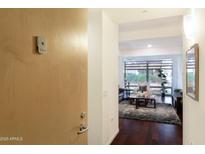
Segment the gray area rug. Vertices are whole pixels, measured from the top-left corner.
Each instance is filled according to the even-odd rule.
[[[120,103],[119,104],[119,117],[122,118],[134,119],[143,120],[154,121],[164,123],[172,124],[181,125],[181,121],[176,113],[175,109],[170,105],[172,104],[157,103],[156,108],[139,107],[137,110],[135,107],[135,105],[130,105],[128,101],[124,101]]]

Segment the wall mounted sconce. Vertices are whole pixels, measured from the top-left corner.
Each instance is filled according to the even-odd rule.
[[[183,19],[183,25],[185,36],[187,39],[192,40],[194,41],[195,37],[196,29],[196,25],[195,18],[194,9],[192,9],[192,13],[188,15],[185,15]]]

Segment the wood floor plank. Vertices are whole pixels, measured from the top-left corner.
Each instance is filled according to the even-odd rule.
[[[136,120],[124,119],[120,118],[119,121],[119,126],[120,130],[118,134],[114,140],[113,139],[112,145],[181,145],[182,143],[182,126],[154,122],[148,121]]]

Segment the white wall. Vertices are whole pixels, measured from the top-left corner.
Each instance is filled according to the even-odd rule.
[[[93,10],[91,11],[93,12],[89,11],[88,22],[88,124],[89,128],[88,133],[88,144],[102,144],[102,113],[102,60],[102,12],[98,10]]]
[[[205,9],[195,9],[195,14],[196,28],[196,34],[193,41],[187,40],[185,36],[184,37],[184,58],[183,73],[185,74],[186,70],[185,59],[185,51],[195,42],[199,44],[199,96],[199,101],[197,102],[187,96],[185,92],[186,86],[186,77],[184,74],[184,90],[183,111],[183,143],[186,144],[205,144],[205,132],[204,134],[205,126],[205,121],[204,123],[205,117],[205,94],[204,96],[205,88],[205,79],[204,81],[205,75],[205,41],[204,43],[205,37]]]
[[[126,57],[135,56],[139,55],[137,56],[149,56],[154,55],[152,56],[159,55],[165,55],[176,54],[180,54],[182,51],[182,47],[174,47],[164,48],[158,47],[160,48],[150,48],[152,49],[147,48],[134,50],[120,50],[120,55]]]
[[[104,12],[103,14],[103,65],[103,143],[106,144],[110,144],[118,132],[119,131],[118,126],[118,50],[118,25],[113,22]]]
[[[88,104],[88,123],[89,127],[88,136],[88,144],[110,144],[118,132],[119,131],[118,124],[118,50],[118,25],[113,22],[104,12],[99,9],[90,9],[89,14],[88,37],[88,50],[89,48],[88,57],[89,62],[88,67]]]
[[[169,37],[176,36],[180,36],[181,34],[181,27],[180,25],[174,26],[171,25],[171,26],[153,28],[142,30],[143,29],[132,31],[121,32],[120,35],[120,41],[135,40],[140,39],[161,38],[169,36]]]

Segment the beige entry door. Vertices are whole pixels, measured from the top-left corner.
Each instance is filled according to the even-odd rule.
[[[0,144],[87,144],[87,133],[85,124],[87,123],[87,32],[87,9],[0,9]],[[36,44],[36,36],[43,36],[47,41],[47,51],[43,54],[38,54]],[[81,134],[77,133],[81,130]]]

